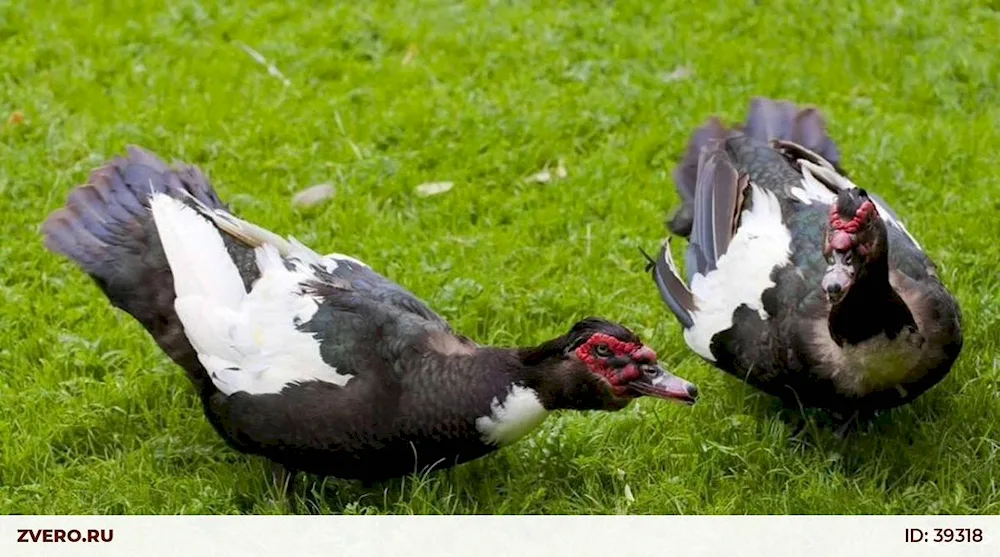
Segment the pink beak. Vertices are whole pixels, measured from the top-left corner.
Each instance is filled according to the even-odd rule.
[[[644,375],[638,379],[629,382],[627,386],[630,390],[639,395],[671,400],[693,406],[698,396],[698,390],[697,386],[668,372],[657,364],[646,364],[641,366]]]

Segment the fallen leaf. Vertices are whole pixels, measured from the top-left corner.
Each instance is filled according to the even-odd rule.
[[[559,159],[555,173],[556,177],[560,179],[566,178],[568,174],[563,160]]]
[[[527,178],[528,181],[532,181],[538,183],[549,183],[552,179],[552,173],[547,169],[545,169],[532,175]]]
[[[401,64],[405,66],[410,64],[417,56],[419,52],[418,46],[414,43],[410,43],[407,48],[406,52],[402,60]]]
[[[328,200],[334,196],[335,192],[335,188],[329,184],[318,184],[297,192],[292,199],[292,206],[299,209],[305,209],[314,207]]]
[[[555,179],[561,179],[566,178],[568,174],[566,168],[562,159],[559,160],[555,169],[551,170],[547,167],[540,171],[530,176],[525,180],[538,183],[549,183]]]
[[[432,182],[430,183],[426,183],[416,186],[416,192],[418,196],[425,197],[436,195],[444,193],[452,189],[455,183],[451,182]]]
[[[694,73],[692,69],[686,66],[680,66],[668,73],[660,74],[661,81],[669,83],[670,82],[678,81],[690,78]]]
[[[24,116],[22,112],[18,111],[13,111],[15,112],[11,113],[7,121],[7,125],[10,127],[14,127],[20,125],[24,123]]]

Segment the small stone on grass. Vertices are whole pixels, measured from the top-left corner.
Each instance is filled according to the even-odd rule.
[[[335,193],[335,188],[329,184],[318,184],[297,192],[292,199],[292,204],[295,209],[308,209],[313,208],[325,202],[333,197]]]

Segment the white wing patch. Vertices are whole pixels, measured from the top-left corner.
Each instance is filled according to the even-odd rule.
[[[810,205],[815,201],[829,205],[835,203],[837,199],[837,195],[815,177],[812,172],[808,161],[804,162],[800,160],[800,168],[803,175],[801,188],[795,187],[791,188],[791,194],[806,205]]]
[[[348,256],[335,253],[325,256],[321,256],[316,252],[293,237],[286,239],[270,231],[228,213],[223,210],[210,208],[196,198],[189,195],[188,199],[196,208],[197,212],[214,223],[219,228],[250,246],[257,247],[266,244],[274,246],[280,255],[323,268],[329,273],[333,273],[338,267],[338,261],[344,261],[368,267],[365,263]]]
[[[791,235],[782,220],[780,203],[774,194],[750,182],[752,190],[752,207],[742,212],[740,225],[725,253],[717,261],[716,268],[705,275],[698,273],[693,275],[690,286],[697,308],[692,314],[693,325],[684,331],[685,341],[695,352],[710,361],[716,361],[710,350],[712,336],[733,326],[733,311],[743,304],[758,312],[762,319],[768,318],[761,299],[763,292],[776,284],[771,278],[771,270],[789,263]]]
[[[345,385],[351,376],[339,374],[321,359],[318,340],[311,334],[297,330],[296,325],[309,321],[318,309],[318,301],[303,291],[302,282],[314,277],[308,263],[316,254],[293,240],[290,260],[294,265],[293,271],[286,268],[278,247],[262,242],[256,249],[257,266],[262,274],[247,294],[238,271],[227,251],[218,230],[196,210],[164,194],[155,194],[150,201],[153,215],[174,279],[176,296],[175,307],[188,338],[217,388],[228,395],[241,391],[253,394],[278,393],[287,385],[310,380],[318,380],[340,385]]]
[[[476,419],[476,426],[481,434],[484,442],[500,446],[506,445],[516,441],[534,429],[544,421],[548,414],[538,397],[537,392],[532,389],[519,385],[513,385],[510,390],[502,401],[495,397],[492,403],[490,414]]]
[[[355,264],[364,267],[369,267],[367,264],[355,258],[342,254],[336,253],[332,253],[325,256],[324,255],[324,259],[333,261],[335,265],[338,262],[346,262],[350,264]]]
[[[298,241],[294,238],[289,238],[289,242],[292,248],[287,256],[321,267],[331,274],[338,268],[341,263],[354,264],[363,267],[369,268],[369,266],[363,262],[350,256],[338,253],[333,253],[322,256]]]
[[[846,177],[836,172],[803,159],[799,159],[799,165],[803,175],[801,188],[795,187],[791,189],[791,194],[808,206],[815,201],[825,204],[830,205],[836,202],[838,196],[814,175],[819,174],[825,179],[843,189],[857,189],[856,185]],[[880,202],[874,198],[871,198],[879,214],[887,224],[896,228],[905,234],[918,249],[922,249],[919,243],[908,231],[901,221],[893,217],[889,210]]]

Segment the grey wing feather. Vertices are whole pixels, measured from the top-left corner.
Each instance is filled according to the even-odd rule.
[[[668,240],[662,247],[659,257],[655,261],[649,260],[649,268],[652,272],[653,278],[663,300],[676,317],[683,327],[688,328],[694,325],[691,313],[697,309],[693,294],[680,278],[672,257]]]
[[[723,147],[725,140],[712,140],[705,145],[700,153],[695,183],[693,202],[693,221],[686,256],[688,280],[696,273],[705,274],[716,269],[717,261],[725,254],[734,235],[744,197],[744,191],[750,182],[747,175],[739,174]],[[664,301],[685,328],[693,325],[692,313],[698,309],[693,294],[681,279],[671,256],[668,243],[661,250],[659,258],[651,263],[654,281]]]
[[[725,252],[733,237],[738,208],[737,203],[742,194],[741,187],[746,187],[747,180],[740,176],[723,148],[721,142],[713,142],[708,145],[701,155],[696,186],[694,209],[694,219],[688,254],[688,265],[694,264],[694,269],[689,268],[689,277],[694,272],[705,274],[715,269],[718,260]]]
[[[426,322],[429,328],[451,330],[447,322],[432,310],[421,300],[413,294],[396,283],[388,279],[365,265],[342,259],[337,261],[337,267],[331,272],[322,271],[331,278],[347,281],[352,291],[393,307]]]
[[[723,140],[733,133],[727,129],[718,118],[710,118],[706,124],[696,130],[691,136],[680,164],[676,167],[673,173],[673,178],[682,203],[680,207],[668,222],[668,228],[675,234],[685,237],[690,237],[694,216],[694,204],[702,152],[710,143]]]

